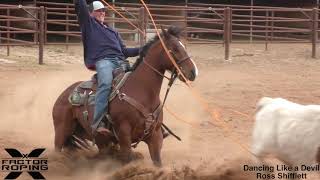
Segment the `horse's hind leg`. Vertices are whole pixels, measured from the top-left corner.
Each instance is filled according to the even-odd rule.
[[[72,111],[67,111],[69,110],[64,108],[60,108],[59,107],[60,111],[53,111],[53,116],[55,131],[55,137],[54,142],[55,150],[59,152],[61,151],[64,145],[66,145],[68,139],[73,133],[75,129],[76,125],[76,121],[72,116]]]
[[[55,137],[54,141],[55,151],[59,152],[61,151],[64,144],[66,140],[66,138],[63,131],[63,127],[61,126],[57,126],[59,127],[55,127]]]
[[[156,130],[150,138],[150,139],[147,140],[148,147],[151,158],[154,164],[154,165],[158,166],[162,166],[161,156],[161,152],[163,140],[163,135],[161,129],[162,128],[160,128]]]
[[[54,146],[56,151],[61,151],[63,147],[67,142],[68,138],[72,135],[75,129],[77,122],[74,118],[73,116],[73,112],[72,108],[73,108],[68,99],[68,98],[70,94],[73,90],[80,82],[77,82],[70,86],[65,90],[62,93],[58,98],[54,104],[52,113],[53,121],[55,132]]]

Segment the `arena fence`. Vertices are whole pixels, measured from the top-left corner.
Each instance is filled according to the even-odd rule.
[[[318,33],[319,29],[318,24],[319,9],[287,8],[252,6],[240,6],[209,4],[191,3],[184,6],[154,5],[149,5],[151,11],[158,27],[166,28],[171,25],[176,25],[185,28],[184,39],[186,43],[195,43],[206,44],[210,43],[221,44],[225,47],[225,60],[229,59],[230,55],[230,43],[264,43],[267,50],[270,43],[312,43],[312,57],[316,59],[316,45],[318,41]],[[79,44],[81,36],[73,4],[63,3],[57,3],[37,1],[35,7],[0,4],[0,46],[7,46],[7,55],[10,55],[10,46],[19,46],[34,45],[39,46],[39,64],[43,64],[43,49],[44,45],[65,45],[67,49],[69,45]],[[116,13],[110,10],[106,19],[107,24],[117,29],[128,43],[132,45],[142,45],[151,37],[155,35],[155,29],[151,23],[145,9],[140,4],[128,3],[116,3],[116,10],[126,17],[126,18],[145,33],[142,33],[128,24],[126,20],[121,17]]]

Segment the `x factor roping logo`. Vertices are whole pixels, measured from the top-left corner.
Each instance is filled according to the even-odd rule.
[[[42,158],[38,157],[45,151],[45,148],[38,148],[33,150],[28,154],[23,154],[16,149],[10,148],[5,148],[6,152],[11,156],[11,158],[7,158],[1,159],[1,171],[7,172],[11,172],[3,179],[15,179],[19,177],[22,173],[26,171],[33,179],[45,179],[45,177],[39,172],[43,171],[47,171],[48,169],[48,162],[47,158]]]

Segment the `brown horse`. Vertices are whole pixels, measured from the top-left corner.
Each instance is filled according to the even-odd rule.
[[[95,140],[100,152],[112,143],[120,145],[120,157],[124,162],[128,162],[133,159],[133,154],[131,148],[133,143],[143,141],[148,145],[150,155],[155,165],[161,165],[161,159],[160,154],[163,141],[163,135],[161,130],[161,126],[163,119],[162,105],[159,96],[165,72],[167,70],[174,72],[177,70],[170,60],[163,47],[158,37],[156,37],[144,46],[135,64],[133,65],[132,72],[125,83],[121,88],[116,98],[111,101],[109,105],[109,113],[112,118],[113,124],[113,135],[107,136],[97,135]],[[93,140],[92,136],[87,130],[89,122],[83,121],[83,107],[72,106],[68,100],[69,95],[80,82],[77,82],[66,89],[58,98],[53,108],[53,119],[55,131],[55,150],[60,151],[64,148],[72,148],[76,141],[80,143],[79,139]],[[198,70],[195,64],[187,53],[185,48],[179,39],[179,35],[181,34],[181,30],[176,27],[171,27],[167,30],[162,30],[161,36],[184,76],[191,81],[195,80]],[[92,121],[93,107],[89,107],[89,121]],[[182,75],[178,74],[179,79],[184,81]]]

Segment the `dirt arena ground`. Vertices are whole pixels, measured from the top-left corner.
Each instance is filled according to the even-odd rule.
[[[44,156],[49,158],[49,171],[43,173],[47,179],[140,179],[177,179],[226,180],[230,179],[239,180],[256,179],[256,172],[243,172],[243,165],[254,165],[252,155],[247,150],[250,144],[251,134],[256,101],[263,96],[282,97],[303,104],[320,104],[320,60],[311,58],[311,44],[271,44],[266,52],[264,45],[254,44],[250,45],[233,44],[231,51],[231,61],[224,61],[224,48],[220,45],[188,45],[188,50],[197,64],[200,71],[198,79],[192,84],[194,92],[201,97],[202,102],[182,82],[176,82],[169,97],[166,107],[169,111],[165,111],[165,123],[177,134],[183,139],[180,143],[172,137],[165,139],[162,154],[164,166],[161,170],[152,167],[146,144],[141,143],[135,151],[141,152],[145,159],[122,167],[117,161],[109,159],[98,160],[90,158],[94,153],[82,153],[69,158],[52,152],[54,134],[51,113],[52,107],[57,97],[67,86],[76,81],[89,79],[92,74],[83,66],[82,47],[74,46],[67,49],[63,46],[59,47],[46,47],[44,60],[45,64],[41,66],[37,65],[37,49],[29,47],[10,47],[10,57],[6,56],[6,47],[0,47],[0,117],[0,159],[9,157],[3,148],[15,148],[26,154],[33,149],[42,147],[46,148]],[[307,179],[318,179],[319,177],[313,173],[307,173]],[[23,173],[20,179],[32,179],[27,173]],[[8,173],[0,172],[0,178],[4,177]],[[180,118],[175,118],[171,111]]]

